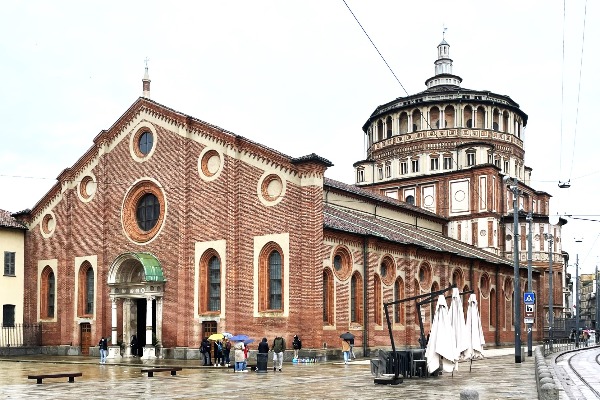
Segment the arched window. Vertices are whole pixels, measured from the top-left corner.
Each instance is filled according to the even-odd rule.
[[[408,116],[406,113],[402,113],[400,116],[399,121],[399,132],[400,134],[404,134],[408,132]]]
[[[471,128],[472,128],[472,109],[470,106],[466,106],[463,111],[463,120],[465,124],[466,127]]]
[[[94,271],[91,265],[87,260],[80,265],[78,280],[79,283],[78,288],[78,295],[79,299],[78,304],[78,314],[82,317],[92,317],[94,310]]]
[[[334,288],[333,273],[327,268],[323,270],[323,323],[327,325],[333,325],[334,317]]]
[[[455,126],[455,117],[454,119],[455,114],[455,110],[453,106],[447,106],[445,109],[445,122],[443,126],[443,127],[454,128]]]
[[[209,259],[208,266],[208,311],[220,311],[221,307],[221,269],[219,257],[213,256]]]
[[[405,298],[404,291],[404,285],[401,277],[398,277],[395,282],[394,287],[394,301],[396,302]],[[404,304],[394,304],[394,322],[398,324],[405,324]]]
[[[384,139],[383,128],[383,122],[382,120],[378,120],[377,125],[377,136],[376,141],[379,141]]]
[[[284,284],[285,280],[284,271],[284,263],[283,252],[280,246],[274,242],[270,242],[265,245],[261,251],[259,258],[259,311],[268,312],[282,312],[284,309]]]
[[[363,320],[362,313],[362,278],[358,272],[355,272],[352,276],[351,280],[350,301],[350,322],[357,324],[362,324]]]
[[[381,284],[381,280],[379,276],[375,274],[374,281],[374,288],[373,286],[374,294],[374,320],[376,325],[382,325],[382,308],[383,306],[382,301]]]
[[[392,136],[392,118],[388,116],[386,120],[386,138],[391,138]]]
[[[497,309],[496,300],[496,290],[492,288],[490,292],[489,306],[490,326],[495,327],[496,327]]]
[[[54,272],[50,266],[46,266],[43,270],[41,276],[41,280],[40,307],[40,318],[45,319],[54,318],[55,314],[56,285]]]
[[[476,127],[479,128],[483,129],[487,128],[485,123],[486,119],[486,111],[484,107],[481,106],[477,108],[477,118]]]
[[[421,130],[421,114],[419,110],[415,110],[412,114],[413,126],[413,131],[417,131]]]
[[[208,249],[202,256],[200,260],[199,277],[199,314],[216,314],[220,313],[221,307],[221,262],[218,253],[213,249]]]

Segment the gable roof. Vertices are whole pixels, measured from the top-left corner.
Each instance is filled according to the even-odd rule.
[[[0,209],[0,227],[9,228],[13,228],[27,230],[26,226],[21,223],[15,219],[9,211],[3,210]]]
[[[448,253],[471,259],[481,259],[493,264],[512,265],[511,261],[502,257],[476,247],[442,235],[436,232],[389,219],[375,216],[371,214],[329,204],[324,204],[324,227],[335,230],[361,235],[376,237],[396,243],[417,246],[431,251]]]

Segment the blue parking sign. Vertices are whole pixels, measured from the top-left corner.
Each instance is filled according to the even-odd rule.
[[[524,304],[533,305],[535,304],[535,293],[533,292],[524,292]]]

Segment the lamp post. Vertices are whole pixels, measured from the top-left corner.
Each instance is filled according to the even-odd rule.
[[[595,271],[596,289],[596,293],[595,298],[596,302],[595,307],[595,333],[596,343],[598,343],[598,331],[600,328],[600,308],[599,310],[600,302],[600,283],[598,279],[598,267],[597,265]]]
[[[576,303],[576,334],[575,341],[576,347],[579,347],[579,328],[580,308],[579,299],[580,295],[579,280],[579,276],[578,269],[579,271],[578,258],[578,253],[576,256],[576,299],[575,297]]]
[[[553,242],[553,234],[544,234],[545,238],[548,242],[549,264],[549,318],[549,332],[550,346],[552,346],[553,336],[553,325],[554,321],[553,306],[554,300],[553,296],[554,292],[553,283],[553,248],[552,250]]]
[[[532,292],[532,220],[533,220],[531,211],[527,215],[526,219],[528,223],[528,255],[527,259],[528,285],[528,290]],[[527,346],[528,352],[527,356],[530,357],[532,356],[532,324],[528,322],[527,327]]]
[[[520,284],[519,261],[519,251],[518,247],[519,243],[518,204],[518,198],[519,194],[517,177],[514,177],[512,185],[508,186],[513,194],[513,220],[514,224],[513,231],[514,268],[514,313],[515,317],[514,321],[515,337],[515,363],[522,363],[521,344],[521,320],[520,309],[521,301]],[[509,178],[506,175],[503,181],[508,182]]]

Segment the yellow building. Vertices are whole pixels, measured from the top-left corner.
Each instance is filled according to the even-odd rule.
[[[0,347],[12,345],[18,345],[22,343],[22,338],[12,334],[16,325],[23,324],[24,278],[24,242],[26,227],[14,219],[9,211],[0,210],[0,252],[3,256],[3,273],[0,277],[0,303],[2,306],[2,333],[0,336]]]

